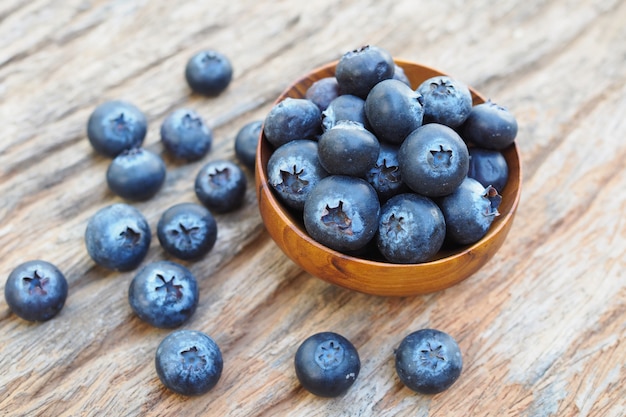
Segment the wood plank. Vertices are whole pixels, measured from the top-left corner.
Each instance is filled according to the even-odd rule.
[[[60,315],[45,323],[29,324],[12,314],[3,298],[0,302],[0,416],[172,415],[505,416],[624,416],[626,408],[626,326],[626,179],[623,162],[626,158],[626,3],[618,0],[474,2],[409,1],[277,2],[190,1],[184,2],[53,1],[6,1],[0,7],[0,289],[13,267],[27,259],[44,258],[58,265],[68,278],[71,292]],[[184,262],[200,280],[200,306],[185,328],[206,331],[221,345],[225,362],[223,377],[211,392],[191,399],[170,392],[161,385],[154,370],[154,349],[169,331],[152,328],[134,316],[127,302],[128,286],[135,272],[115,273],[93,265],[82,242],[86,222],[98,208],[122,200],[107,190],[104,174],[109,160],[93,153],[85,134],[86,119],[97,104],[112,97],[130,100],[145,112],[150,123],[145,146],[164,156],[169,170],[164,188],[150,201],[133,204],[145,214],[153,230],[163,210],[177,202],[196,201],[192,182],[203,163],[218,158],[234,159],[234,135],[248,121],[262,119],[283,88],[302,74],[368,42],[387,48],[397,58],[420,62],[456,76],[514,112],[520,125],[518,141],[525,171],[522,199],[510,236],[495,257],[473,277],[451,288],[425,296],[390,298],[365,295],[330,285],[302,271],[280,252],[264,230],[258,211],[251,172],[244,208],[218,216],[218,244],[202,262]],[[425,326],[442,329],[457,338],[464,356],[464,372],[450,391],[434,396],[417,395],[401,385],[394,371],[393,352],[406,334]],[[347,395],[331,400],[314,397],[298,385],[292,360],[299,343],[314,332],[333,329],[349,338],[359,350],[363,369]],[[213,150],[204,160],[183,165],[166,156],[159,141],[159,125],[170,111],[180,107],[196,108],[214,130]],[[216,99],[191,94],[182,77],[185,62],[194,52],[206,47],[219,49],[231,58],[235,72],[232,85]],[[146,262],[168,258],[154,237]]]

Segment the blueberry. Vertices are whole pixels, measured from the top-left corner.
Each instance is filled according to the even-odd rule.
[[[360,360],[357,350],[349,340],[335,332],[321,332],[308,337],[299,347],[296,352],[294,362],[296,375],[299,381],[304,388],[315,395],[325,397],[336,397],[345,393],[354,383],[360,371]]]
[[[190,58],[187,63],[185,69],[185,77],[188,84],[194,92],[208,96],[217,96],[227,88],[231,81],[233,72],[231,64],[228,58],[221,53],[213,50],[206,50],[197,53]]]
[[[365,111],[370,125],[373,131],[380,140],[395,144],[401,144],[407,135],[422,125],[424,113],[421,95],[400,81],[391,79],[382,81],[372,88],[365,102]]]
[[[443,214],[435,202],[428,198],[414,193],[405,193],[394,196],[383,205],[379,221],[379,231],[377,235],[377,245],[382,255],[389,261],[395,263],[417,263],[429,260],[439,251],[443,244],[446,234],[446,227]]]
[[[474,147],[469,147],[469,165],[468,176],[477,180],[485,187],[491,185],[501,193],[508,180],[508,166],[505,158],[500,151]]]
[[[340,121],[332,128],[323,133],[319,140],[318,151],[319,162],[326,171],[332,174],[358,176],[362,177],[374,166],[378,157],[380,149],[380,145],[376,136],[367,130],[359,123],[343,120]]]
[[[264,126],[263,130],[266,138],[275,148],[290,141],[300,139],[315,139],[319,133],[321,128],[321,111],[312,101],[305,99],[290,98],[288,97],[272,107],[264,120]]]
[[[365,112],[365,100],[354,95],[344,94],[331,101],[327,107],[322,113],[322,127],[324,131],[328,130],[335,126],[340,121],[347,120],[357,122],[367,128],[368,127],[368,123]]]
[[[55,265],[43,260],[32,260],[19,265],[9,274],[4,290],[5,299],[12,312],[23,319],[30,321],[45,321],[50,319],[60,312],[64,305],[68,294],[68,285],[65,277]]]
[[[339,90],[341,94],[351,94],[365,99],[372,88],[381,81],[392,78],[394,73],[395,64],[389,52],[376,46],[371,45],[367,45],[360,48],[345,53],[339,60],[336,67],[335,75],[339,85]]]
[[[437,76],[428,79],[421,83],[418,87],[416,91],[423,96],[424,103],[424,123],[439,123],[454,128],[459,127],[468,117],[472,108],[472,97],[469,88],[463,83],[457,80],[447,76]]]
[[[210,150],[213,138],[212,132],[198,113],[193,110],[181,108],[174,111],[165,118],[160,128],[161,141],[167,151],[175,157],[189,161],[194,161],[203,158]]]
[[[247,184],[247,180],[245,174],[237,164],[226,160],[216,160],[205,164],[199,171],[196,177],[195,184],[195,193],[198,199],[209,209],[218,213],[223,213],[232,211],[240,207],[244,200]]]
[[[354,177],[338,175],[332,175],[322,179],[311,191],[305,203],[303,216],[305,228],[310,236],[318,242],[332,249],[343,252],[356,251],[366,246],[373,239],[378,227],[378,219],[380,211],[380,204],[375,191],[365,180]]]
[[[472,178],[466,177],[459,187],[451,194],[442,198],[439,203],[445,219],[447,228],[447,235],[451,241],[464,245],[476,242],[482,238],[487,232],[496,216],[500,215],[498,209],[502,198],[492,186],[485,187]]]
[[[436,394],[444,391],[454,384],[462,372],[462,356],[457,342],[447,333],[434,329],[422,329],[408,335],[404,338],[395,352],[395,363],[397,374],[402,382],[413,391],[423,394]]]
[[[408,86],[411,87],[411,83],[406,74],[403,68],[396,64],[395,67],[393,78],[397,80],[402,82]]]
[[[268,181],[282,202],[289,207],[299,211],[303,210],[305,201],[313,187],[328,174],[321,165],[317,156],[318,152],[318,143],[311,140],[294,140],[283,145],[276,149],[269,158],[267,166]]]
[[[123,198],[131,200],[147,200],[154,196],[162,186],[165,180],[166,174],[166,168],[165,164],[160,156],[143,148],[134,148],[124,151],[115,157],[111,162],[106,173],[106,178],[108,186],[115,194]]]
[[[157,236],[161,245],[166,252],[180,259],[187,260],[195,260],[204,256],[214,247],[217,237],[217,224],[212,214],[203,206],[192,203],[179,203],[167,209],[162,215],[157,225]]]
[[[140,147],[144,140],[147,130],[147,120],[142,111],[132,104],[128,102],[119,100],[111,100],[98,105],[89,117],[87,125],[87,133],[90,143],[97,152],[108,157],[114,157],[123,151],[131,148]]]
[[[372,186],[376,191],[380,200],[385,201],[394,195],[398,194],[407,188],[402,179],[399,166],[398,157],[399,146],[386,143],[380,143],[380,151],[377,160],[373,167],[366,173],[365,178]]]
[[[196,310],[199,297],[199,292],[196,279],[192,273],[185,266],[169,261],[156,261],[143,266],[132,280],[129,287],[128,298],[130,306],[140,319],[158,328],[171,328],[179,326],[188,320]]]
[[[188,396],[204,394],[212,389],[219,381],[223,368],[223,358],[219,347],[215,341],[204,333],[192,330],[181,329],[172,332],[162,340],[156,351],[155,364],[157,374],[162,383],[169,389],[179,394]]]
[[[499,150],[505,148],[514,142],[517,134],[518,126],[515,118],[506,107],[499,106],[490,100],[472,108],[467,119],[462,127],[463,137],[468,141],[480,147]]]
[[[402,144],[398,153],[399,164],[403,181],[415,192],[430,197],[437,197],[449,194],[459,186],[467,174],[469,166],[469,154],[467,146],[460,136],[452,129],[444,125],[432,123],[421,126],[411,133]]]
[[[89,220],[85,232],[85,242],[89,255],[98,265],[112,270],[127,271],[134,269],[140,264],[147,254],[151,240],[151,231],[148,223],[140,211],[130,205],[122,203],[118,203],[99,209]]]
[[[234,146],[235,154],[239,161],[244,164],[248,168],[253,170],[255,165],[256,153],[257,147],[262,130],[262,121],[253,121],[244,125],[238,132],[235,138],[235,144]]]
[[[325,77],[316,81],[309,87],[305,93],[305,98],[311,101],[317,105],[320,111],[324,111],[328,106],[332,100],[339,96],[337,79],[334,77]]]

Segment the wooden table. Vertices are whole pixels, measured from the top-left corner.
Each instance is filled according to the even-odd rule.
[[[219,1],[3,0],[0,8],[0,277],[6,277],[20,262],[41,257],[56,264],[69,279],[69,297],[61,314],[46,323],[32,324],[12,315],[4,299],[0,300],[0,416],[108,415],[314,416],[626,416],[626,80],[626,3],[620,0],[471,2],[420,1],[334,1],[299,2]],[[94,266],[82,241],[87,220],[98,208],[122,200],[107,190],[105,175],[109,160],[94,153],[86,137],[86,120],[95,106],[107,99],[128,99],[144,111],[150,121],[145,147],[164,155],[168,168],[166,184],[153,200],[132,204],[144,213],[154,231],[161,212],[177,202],[196,201],[192,182],[203,163],[219,158],[234,159],[234,136],[245,123],[263,118],[280,92],[296,77],[363,44],[381,45],[395,57],[427,64],[460,79],[512,110],[519,121],[518,141],[525,171],[522,198],[513,228],[503,247],[483,269],[462,283],[438,293],[404,298],[385,298],[347,291],[306,274],[281,253],[265,231],[258,212],[251,172],[245,206],[232,214],[216,215],[220,234],[215,249],[202,261],[186,264],[200,280],[200,308],[184,327],[208,332],[222,348],[226,368],[213,391],[193,399],[173,394],[161,385],[154,370],[155,347],[170,331],[153,328],[134,317],[127,300],[128,285],[135,272],[117,273]],[[403,386],[395,374],[393,352],[405,335],[426,326],[445,330],[458,340],[465,359],[460,380],[446,392],[433,396],[417,395]],[[293,369],[294,352],[305,337],[328,329],[347,336],[359,350],[362,362],[361,374],[345,397],[320,399],[300,388]],[[169,112],[180,107],[196,108],[214,129],[214,148],[204,160],[187,164],[174,161],[162,152],[159,125]],[[212,99],[191,94],[182,74],[187,58],[202,48],[215,48],[231,58],[235,79],[224,94]],[[154,236],[146,262],[167,258]]]

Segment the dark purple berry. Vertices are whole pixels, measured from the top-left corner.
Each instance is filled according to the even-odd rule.
[[[249,169],[253,170],[255,165],[256,152],[262,129],[262,121],[253,121],[244,125],[238,132],[235,138],[235,146],[234,144],[235,154],[239,161]]]
[[[308,337],[299,347],[295,355],[294,364],[297,378],[304,388],[315,395],[325,397],[336,397],[345,393],[354,383],[360,371],[360,360],[357,350],[351,342],[344,337],[334,332],[321,332]]]
[[[187,63],[185,70],[185,77],[188,84],[193,91],[207,96],[217,96],[228,87],[232,79],[233,70],[230,62],[226,56],[214,50],[205,50],[198,53],[191,57]]]
[[[263,129],[266,139],[276,148],[292,140],[305,139],[315,139],[321,130],[321,110],[311,101],[306,99],[286,98],[271,108],[264,121],[264,127]]]
[[[380,149],[380,145],[376,137],[359,123],[344,120],[339,122],[332,128],[323,133],[319,140],[318,151],[318,158],[320,163],[325,170],[332,174],[357,176],[362,177],[374,166],[378,157]]]
[[[213,247],[217,238],[217,224],[212,214],[203,206],[192,203],[179,203],[167,209],[162,215],[157,225],[157,236],[161,245],[166,252],[180,259],[187,260],[196,260],[207,254]]]
[[[314,82],[307,90],[304,97],[317,105],[321,112],[323,111],[328,107],[329,103],[339,95],[338,88],[338,83],[335,77],[326,77]]]
[[[132,104],[128,102],[120,100],[111,100],[103,103],[97,106],[88,119],[87,128],[88,139],[95,150],[102,155],[113,158],[125,150],[142,146],[147,130],[147,120],[142,111]]]
[[[199,171],[196,177],[195,184],[195,193],[198,199],[210,210],[219,213],[224,213],[232,211],[240,207],[244,201],[247,184],[247,180],[244,172],[238,165],[230,161],[224,160],[216,160],[205,164]]]
[[[517,122],[514,116],[504,107],[500,106],[489,100],[485,103],[479,104],[473,107],[469,115],[462,128],[463,135],[466,140],[480,147],[491,149],[501,150],[512,144],[515,140],[518,128]]]
[[[129,200],[143,201],[151,198],[159,191],[165,181],[166,173],[166,167],[164,162],[160,156],[152,152],[142,148],[135,148],[123,151],[112,160],[106,172],[106,178],[109,189],[119,196]]]
[[[424,123],[439,123],[454,128],[460,127],[469,115],[472,108],[472,97],[469,88],[463,83],[457,80],[447,76],[438,76],[427,79],[415,90],[423,96],[424,116]]]
[[[4,290],[5,300],[13,313],[25,320],[32,321],[45,321],[50,319],[60,312],[64,305],[68,294],[68,285],[65,277],[57,267],[47,261],[39,260],[32,260],[18,265],[8,276]]]
[[[177,109],[168,115],[162,123],[160,132],[161,136],[161,141],[167,151],[176,158],[189,161],[194,161],[203,158],[210,150],[213,138],[212,132],[198,113],[190,109]]]
[[[390,53],[383,49],[372,45],[367,45],[362,47],[348,52],[343,55],[337,63],[335,75],[338,81],[340,94],[351,94],[365,99],[372,88],[379,82],[393,77],[395,64]]]

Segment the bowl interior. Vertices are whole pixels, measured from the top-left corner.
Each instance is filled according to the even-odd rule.
[[[501,194],[500,216],[495,219],[487,234],[479,241],[471,245],[442,249],[432,261],[416,264],[394,264],[371,257],[357,257],[344,254],[323,246],[308,236],[300,215],[292,212],[282,205],[273,192],[268,182],[266,166],[273,149],[262,133],[257,151],[255,175],[260,213],[270,235],[283,252],[303,269],[315,276],[333,284],[365,293],[388,296],[401,296],[421,294],[442,290],[469,277],[490,259],[501,246],[511,226],[519,201],[521,190],[521,170],[519,154],[515,144],[502,151],[509,167],[509,179]],[[277,99],[276,103],[287,97],[303,98],[308,88],[316,81],[322,78],[334,76],[336,62],[314,70],[288,87]],[[397,65],[402,66],[414,89],[427,78],[444,74],[434,69],[406,61],[396,60]],[[474,105],[486,101],[483,96],[470,87]]]

